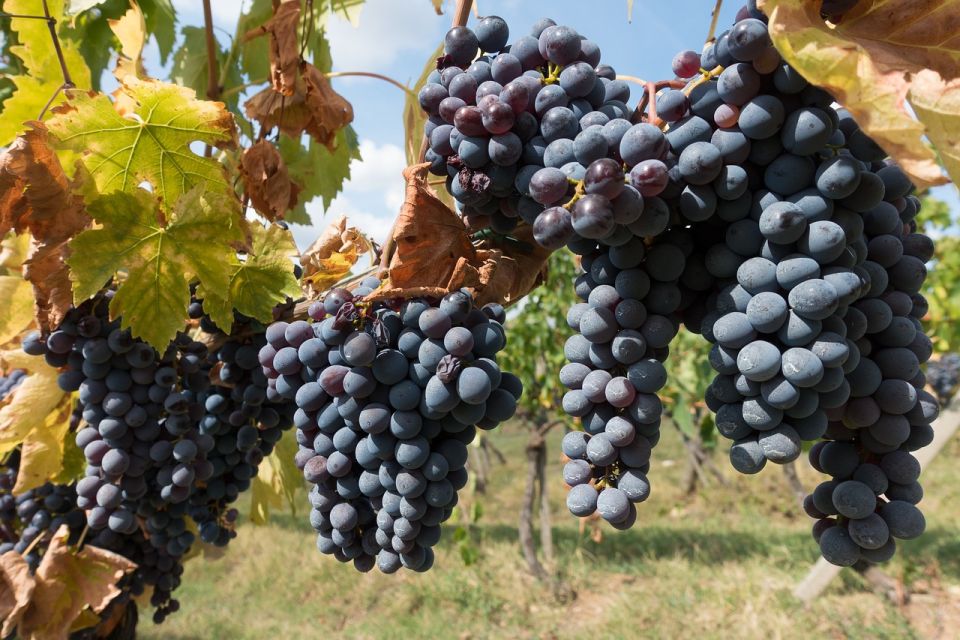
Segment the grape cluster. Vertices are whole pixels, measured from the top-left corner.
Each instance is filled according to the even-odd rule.
[[[582,302],[574,305],[567,314],[568,325],[577,332],[567,340],[563,350],[569,362],[560,370],[560,380],[568,389],[562,400],[563,411],[581,420],[583,430],[566,433],[562,443],[562,451],[570,460],[563,468],[564,481],[572,487],[566,502],[572,514],[583,517],[599,512],[602,518],[621,530],[632,526],[637,516],[635,504],[647,499],[650,489],[647,477],[651,449],[658,443],[662,405],[657,393],[667,380],[663,363],[679,327],[675,313],[680,305],[680,293],[677,283],[685,267],[686,255],[666,237],[647,248],[639,236],[613,248],[582,238],[570,244],[580,256],[584,273],[577,278],[576,291]]]
[[[76,391],[78,400],[70,423],[87,461],[86,476],[70,488],[75,512],[83,516],[90,530],[87,540],[92,544],[121,553],[139,565],[136,572],[121,584],[123,598],[139,595],[147,585],[153,586],[154,621],[158,623],[180,606],[171,596],[183,572],[182,559],[194,542],[196,529],[202,541],[222,546],[235,536],[236,510],[229,505],[250,485],[259,465],[291,424],[295,405],[269,389],[257,357],[265,342],[263,327],[240,315],[227,337],[203,314],[202,301],[194,299],[189,312],[208,331],[215,350],[182,334],[161,354],[120,328],[120,320],[109,320],[108,307],[114,293],[109,290],[71,310],[58,328],[47,336],[32,332],[23,341],[24,350],[61,369],[58,382],[65,391]]]
[[[143,581],[154,586],[153,603],[158,607],[154,617],[159,622],[179,605],[169,596],[179,583],[181,559],[195,540],[187,522],[188,500],[195,485],[210,478],[214,469],[206,456],[215,443],[212,437],[199,432],[197,425],[204,412],[200,394],[210,386],[206,347],[181,334],[162,355],[120,327],[120,321],[108,318],[108,306],[114,292],[109,290],[71,310],[58,328],[44,339],[33,333],[24,340],[23,348],[28,354],[43,355],[50,365],[62,368],[57,382],[64,391],[77,392],[83,424],[76,434],[76,444],[83,450],[87,463],[86,475],[76,484],[76,505],[86,511],[92,544],[113,550],[127,546],[131,537],[141,537],[156,549],[148,558],[142,551],[130,558],[140,564],[137,573]]]
[[[863,172],[863,180],[871,180],[883,201],[863,213],[862,235],[868,250],[863,266],[869,273],[867,290],[845,315],[849,338],[853,340],[860,360],[847,376],[851,395],[847,405],[826,410],[830,422],[824,440],[810,451],[811,465],[832,478],[818,486],[805,502],[806,513],[817,519],[813,532],[827,561],[847,567],[861,559],[881,563],[896,553],[895,539],[914,539],[925,530],[925,519],[916,505],[924,494],[918,479],[922,468],[912,452],[932,442],[934,433],[931,424],[939,413],[938,399],[925,390],[927,380],[921,367],[932,356],[932,343],[924,333],[920,320],[927,312],[927,302],[919,292],[926,275],[926,263],[933,257],[934,247],[930,238],[917,233],[916,217],[921,202],[910,194],[913,185],[897,167],[881,165],[878,152],[874,158],[863,158],[854,150],[855,157],[871,161],[873,173]],[[840,124],[851,137],[860,131],[852,120],[843,119]]]
[[[203,415],[199,422],[199,434],[213,438],[214,445],[205,455],[212,468],[210,477],[195,486],[189,501],[189,515],[197,524],[201,541],[224,547],[236,534],[234,527],[238,512],[229,506],[249,487],[264,457],[268,456],[285,431],[292,426],[295,405],[268,388],[268,383],[258,359],[259,350],[266,344],[263,327],[250,318],[238,317],[229,335],[222,332],[203,314],[202,301],[195,301],[191,306],[191,314],[219,344],[208,356],[207,366],[212,384],[199,398],[203,405]]]
[[[258,355],[272,393],[296,403],[295,421],[300,448],[295,460],[310,485],[311,523],[316,530],[318,550],[367,572],[376,564],[386,574],[404,568],[426,572],[435,561],[432,548],[440,538],[440,524],[450,516],[459,490],[467,483],[467,447],[479,429],[491,429],[514,414],[522,389],[520,380],[499,368],[494,357],[505,345],[503,308],[492,304],[478,310],[468,292],[454,291],[435,304],[423,299],[366,303],[361,297],[380,285],[376,278],[367,278],[352,292],[336,288],[307,310],[312,321],[278,322],[267,327],[267,342]]]
[[[930,442],[937,401],[923,389],[926,380],[919,369],[933,351],[920,323],[927,304],[919,294],[934,247],[929,238],[915,232],[919,202],[907,177],[843,110],[833,109],[831,96],[808,83],[771,49],[763,15],[749,7],[741,11],[734,26],[703,51],[699,66],[713,70],[692,83],[688,104],[663,119],[679,116],[666,134],[672,148],[665,158],[671,180],[661,195],[676,216],[704,239],[703,268],[714,279],[711,293],[681,313],[684,323],[714,344],[709,359],[717,375],[705,394],[721,434],[733,440],[731,464],[742,473],[756,473],[769,461],[782,464],[800,456],[802,440],[824,440],[811,451],[812,466],[833,476],[807,499],[805,509],[819,520],[813,531],[825,558],[837,564],[888,560],[895,550],[893,539],[920,535],[925,522],[914,504],[920,500],[919,465],[909,452]],[[681,76],[694,71],[695,54],[686,51],[675,58],[674,70]],[[658,96],[658,107],[684,101],[670,89]]]
[[[11,452],[0,468],[0,554],[12,551],[22,554],[29,549],[25,559],[31,571],[36,571],[50,538],[62,525],[68,525],[72,541],[76,542],[85,523],[83,512],[76,507],[76,495],[74,485],[47,483],[14,496],[13,491],[18,477],[21,455],[17,449]]]
[[[948,354],[928,363],[926,370],[927,383],[933,389],[942,405],[946,406],[951,400],[955,394],[960,381],[960,354]]]
[[[471,229],[490,227],[500,233],[509,233],[521,220],[532,225],[546,207],[565,201],[574,181],[583,180],[591,163],[602,158],[620,159],[620,142],[628,130],[625,161],[631,166],[641,159],[633,156],[644,142],[645,126],[638,132],[631,123],[630,88],[609,65],[602,64],[599,46],[567,27],[545,18],[508,46],[509,29],[501,17],[491,16],[481,19],[474,30],[458,26],[446,33],[444,55],[419,94],[420,106],[430,116],[424,130],[430,144],[426,157],[434,174],[447,178],[447,189],[459,203],[464,220]],[[569,214],[554,210],[540,226],[558,225],[561,231],[570,226]],[[621,216],[630,216],[626,209],[636,209],[635,199],[628,195],[620,201]],[[578,208],[589,214],[599,203],[588,197]]]

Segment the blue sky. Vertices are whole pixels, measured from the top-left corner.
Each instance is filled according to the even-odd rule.
[[[475,0],[481,15],[500,15],[511,25],[511,38],[526,33],[534,22],[545,16],[572,27],[601,46],[603,62],[612,65],[618,72],[651,80],[672,77],[669,63],[679,49],[700,49],[708,32],[714,0],[634,1],[632,21],[627,22],[627,0]],[[353,104],[355,115],[354,126],[360,138],[363,160],[352,167],[353,176],[326,213],[317,198],[308,209],[315,220],[313,227],[295,227],[294,234],[301,249],[308,245],[333,215],[346,214],[355,225],[382,242],[403,200],[403,182],[400,174],[405,164],[402,148],[404,134],[401,117],[404,101],[403,92],[381,81],[361,78],[335,78],[333,86]],[[327,28],[336,71],[370,71],[387,75],[405,83],[415,81],[428,56],[432,53],[450,25],[453,0],[446,0],[442,17],[435,14],[430,0],[366,0],[356,28],[340,17],[332,17]],[[236,26],[236,18],[245,2],[238,0],[217,0],[212,3],[218,35],[223,43]],[[181,24],[202,25],[201,3],[195,0],[174,0]],[[718,25],[718,31],[731,24],[739,4],[725,1]],[[936,195],[960,208],[954,186],[938,189]],[[148,69],[159,68],[155,47],[147,49]]]

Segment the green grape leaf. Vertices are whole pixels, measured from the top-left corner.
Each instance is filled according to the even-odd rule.
[[[235,256],[230,265],[229,286],[223,289],[213,288],[205,285],[198,288],[198,295],[204,299],[204,309],[218,327],[228,332],[233,322],[233,310],[262,321],[273,320],[273,308],[291,298],[297,299],[302,293],[293,271],[294,264],[291,258],[297,255],[297,250],[290,232],[277,225],[266,227],[252,223],[250,230],[252,237],[251,250],[243,261]],[[223,291],[227,291],[228,297],[221,296]]]
[[[130,7],[129,0],[104,0],[97,3],[97,11],[82,11],[74,14],[70,21],[70,35],[78,44],[78,49],[90,70],[91,80],[90,89],[97,91],[101,90],[101,78],[118,48],[119,44],[110,26],[110,21],[121,18]]]
[[[208,91],[208,64],[206,48],[205,31],[202,27],[186,26],[182,29],[183,40],[181,46],[174,52],[170,78],[173,82],[194,89],[198,96],[206,96]],[[230,65],[224,84],[227,88],[238,86],[243,82],[239,71],[235,65]],[[228,106],[232,111],[237,109],[239,93],[233,91],[226,100]],[[217,64],[222,67],[227,63],[227,53],[217,44]]]
[[[168,83],[141,80],[128,76],[123,81],[121,99],[116,105],[103,95],[72,91],[69,100],[48,123],[48,128],[58,147],[81,153],[81,159],[101,194],[113,191],[134,192],[143,181],[148,182],[164,208],[174,205],[184,193],[201,184],[207,192],[232,192],[218,160],[200,156],[190,148],[191,143],[200,142],[210,145],[233,146],[236,142],[236,131],[233,119],[222,103],[197,100],[193,90]],[[123,115],[116,107],[130,104],[134,113]]]
[[[156,202],[149,192],[139,189],[131,193],[114,193],[98,198],[89,204],[88,212],[102,227],[82,232],[70,242],[71,255],[68,261],[74,286],[74,298],[78,303],[92,296],[120,271],[127,276],[119,285],[110,306],[111,317],[122,317],[122,326],[162,351],[183,327],[190,298],[189,284],[196,278],[208,289],[224,291],[228,288],[235,251],[232,245],[243,241],[239,204],[233,196],[196,188],[179,199],[169,222],[162,225]]]
[[[147,30],[156,40],[159,49],[161,63],[166,64],[168,58],[173,49],[176,38],[176,11],[171,0],[139,0],[140,7],[144,14]]]
[[[242,38],[238,45],[238,59],[240,68],[246,75],[250,81],[257,82],[261,81],[267,83],[270,79],[269,42],[266,38],[258,38],[246,39]],[[254,0],[247,11],[242,14],[239,20],[236,32],[238,34],[244,34],[265,23],[271,18],[273,11],[271,0]]]
[[[286,221],[299,224],[309,224],[310,219],[305,206],[316,197],[320,197],[325,210],[341,190],[345,181],[350,177],[350,161],[360,159],[359,146],[356,134],[351,126],[347,126],[336,134],[336,148],[331,152],[326,146],[311,138],[305,145],[284,135],[280,136],[279,149],[292,181],[301,187],[297,205],[284,216]]]
[[[17,88],[13,95],[3,102],[3,116],[0,120],[0,146],[6,146],[24,130],[24,123],[36,119],[63,83],[64,79],[48,27],[44,20],[21,18],[10,18],[10,30],[16,33],[19,44],[10,47],[10,51],[22,61],[27,70],[24,74],[9,76]],[[67,36],[68,27],[64,21],[58,29],[63,56],[75,86],[88,87],[91,83],[90,72],[74,41]],[[4,0],[3,10],[10,13],[26,15],[36,15],[41,5],[35,0]],[[49,0],[48,5],[51,16],[59,21],[63,19],[63,0]],[[61,92],[52,102],[51,106],[63,103],[64,97]]]

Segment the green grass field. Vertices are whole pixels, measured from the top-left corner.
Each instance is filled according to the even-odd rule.
[[[262,528],[244,522],[223,559],[191,559],[177,594],[183,608],[158,628],[144,614],[140,631],[144,638],[443,638],[764,638],[959,638],[960,622],[960,442],[951,442],[923,477],[928,532],[920,539],[902,545],[896,559],[884,569],[913,593],[908,605],[899,607],[874,592],[860,575],[846,569],[815,604],[805,609],[790,593],[818,556],[806,515],[801,512],[780,469],[771,465],[755,478],[735,475],[720,450],[714,456],[728,481],[727,487],[714,482],[688,498],[679,486],[686,467],[681,439],[667,426],[650,474],[654,489],[632,532],[618,532],[606,526],[598,544],[565,509],[559,458],[559,432],[551,437],[549,454],[555,551],[551,567],[576,596],[567,600],[529,575],[517,544],[517,522],[523,486],[525,431],[510,424],[492,437],[509,462],[494,466],[486,495],[467,497],[460,503],[480,502],[484,514],[471,531],[480,558],[466,566],[448,528],[440,544],[434,569],[426,574],[361,574],[316,551],[305,507],[295,516],[283,512]],[[801,458],[798,464],[803,484],[810,490],[820,478]]]

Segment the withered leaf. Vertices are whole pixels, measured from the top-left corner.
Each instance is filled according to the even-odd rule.
[[[0,555],[0,618],[3,622],[1,633],[6,638],[13,633],[31,602],[36,583],[23,556],[12,550]]]
[[[390,283],[392,287],[404,289],[418,287],[438,287],[447,288],[461,258],[471,263],[476,261],[476,253],[460,218],[436,197],[426,180],[429,163],[408,166],[403,175],[407,182],[404,203],[394,225],[393,233],[394,251],[389,264]]]
[[[36,303],[36,317],[40,328],[47,329],[60,323],[71,303],[71,286],[65,262],[67,241],[88,226],[90,220],[86,212],[82,196],[74,190],[81,179],[79,170],[73,181],[69,180],[49,143],[47,129],[40,123],[33,123],[33,129],[18,137],[6,152],[0,155],[0,235],[12,229],[18,233],[30,232],[33,236],[29,254],[23,266],[24,277],[33,284]]]
[[[298,29],[300,14],[300,0],[284,0],[275,10],[274,14],[266,23],[248,32],[243,39],[248,40],[266,34],[270,34],[270,43],[271,79],[274,90],[285,96],[294,95],[298,66],[300,59]]]
[[[316,297],[346,275],[357,261],[361,252],[372,251],[372,243],[354,227],[349,227],[345,215],[332,222],[301,256],[300,261],[304,271],[301,279],[311,297]]]
[[[20,624],[20,635],[25,638],[65,638],[74,621],[88,605],[95,612],[101,612],[120,592],[116,584],[122,577],[135,569],[137,565],[119,554],[88,545],[78,552],[68,544],[69,532],[65,524],[54,536],[36,572],[36,586],[30,606]]]
[[[0,156],[0,237],[12,229],[18,233],[29,231],[39,242],[57,241],[71,236],[88,224],[89,219],[84,211],[82,197],[71,192],[72,186],[50,144],[46,128],[39,122],[33,124],[34,128],[20,136]]]
[[[262,140],[245,150],[241,159],[240,168],[245,187],[245,192],[256,210],[271,221],[283,218],[285,213],[296,204],[300,187],[291,181],[285,164],[277,148],[267,140]]]
[[[395,297],[436,296],[461,287],[471,288],[479,305],[491,302],[508,304],[515,303],[543,281],[545,266],[550,253],[535,243],[529,225],[520,226],[513,234],[515,240],[503,243],[495,239],[487,239],[475,246],[471,243],[469,233],[462,220],[436,197],[426,181],[426,173],[429,163],[409,166],[404,173],[407,183],[406,198],[392,233],[393,252],[389,257],[389,282],[371,295],[377,299]]]
[[[336,134],[353,121],[353,106],[334,90],[324,73],[309,63],[304,62],[301,66],[295,89],[291,96],[285,96],[270,88],[265,89],[256,94],[244,104],[247,117],[258,121],[267,129],[277,127],[290,138],[297,139],[304,132],[332,150],[335,146]]]

